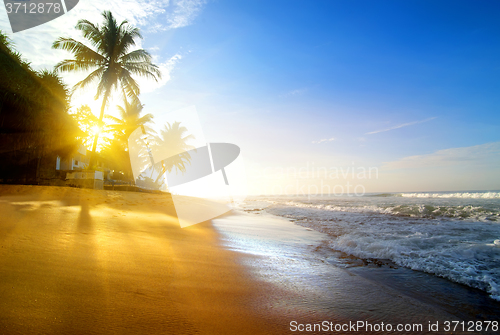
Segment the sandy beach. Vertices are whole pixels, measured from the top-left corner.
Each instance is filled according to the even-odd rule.
[[[214,334],[253,334],[278,333],[285,325],[272,318],[266,318],[249,307],[249,303],[265,298],[271,286],[256,282],[247,277],[241,265],[236,262],[234,254],[219,247],[216,233],[208,222],[181,229],[177,221],[170,197],[166,195],[147,194],[52,187],[24,186],[0,186],[0,193],[0,329],[0,334]]]
[[[294,294],[273,297],[278,300],[267,301],[273,305],[270,312],[289,320],[285,333],[291,333],[290,320],[294,320],[305,325],[326,320],[339,324],[362,322],[374,325],[422,325],[422,331],[393,331],[381,330],[370,332],[363,327],[356,331],[363,334],[368,333],[378,334],[437,333],[450,334],[444,329],[445,322],[457,321],[465,323],[480,320],[498,320],[499,305],[483,292],[424,273],[404,268],[395,268],[388,266],[366,266],[358,259],[347,259],[350,264],[346,266],[345,255],[333,252],[326,246],[324,234],[294,224],[281,218],[261,212],[260,215],[250,214],[213,219],[214,225],[222,236],[223,245],[240,253],[240,259],[254,277]],[[437,330],[429,330],[429,324],[440,324]],[[350,329],[342,333],[353,333]],[[319,333],[340,333],[324,331]]]
[[[500,334],[500,84],[500,1],[441,0],[437,1],[208,1],[204,0],[70,1],[9,0],[0,23],[0,335],[185,334],[231,335],[302,334]]]
[[[321,252],[323,234],[271,215],[239,212],[181,230],[169,195],[35,186],[0,186],[0,326],[0,334],[278,334],[301,333],[352,333],[347,329],[299,332],[308,325],[325,321],[340,325],[356,322],[383,324],[422,325],[422,331],[368,331],[363,327],[356,333],[450,333],[443,330],[443,322],[450,320],[468,320],[475,311],[463,306],[448,308],[436,302],[442,298],[423,286],[408,290],[405,283],[428,283],[426,279],[404,272],[373,271],[365,267],[347,271]],[[439,282],[456,296],[471,292],[467,289]],[[430,332],[428,326],[440,322],[440,330]],[[396,288],[398,274],[405,279]],[[413,294],[422,289],[428,290],[423,295]],[[436,301],[429,300],[424,296],[434,296]]]

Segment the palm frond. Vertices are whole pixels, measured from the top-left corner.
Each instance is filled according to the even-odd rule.
[[[100,67],[88,75],[87,77],[76,84],[75,83],[74,89],[84,89],[96,81],[101,77],[104,70],[104,68]]]
[[[152,57],[146,50],[142,49],[137,49],[121,56],[119,60],[121,63],[126,64],[130,62],[151,62],[152,58]]]
[[[134,63],[127,63],[123,64],[123,68],[127,70],[131,73],[157,81],[162,78],[161,77],[161,73],[157,65],[145,62],[136,62]]]
[[[124,122],[122,120],[118,118],[108,114],[107,114],[103,116],[105,117],[103,118],[105,118],[112,121],[116,123],[119,123]]]
[[[55,70],[57,71],[66,72],[83,71],[87,71],[92,69],[99,65],[95,63],[90,61],[70,60],[64,60],[55,65]]]
[[[87,20],[83,19],[79,20],[75,28],[83,32],[83,37],[90,41],[91,41],[92,45],[96,47],[98,47],[102,41],[102,35],[98,25],[96,25]]]
[[[137,83],[132,77],[129,71],[125,69],[124,69],[120,78],[120,82],[124,91],[127,95],[129,97],[134,99],[138,97],[140,93],[140,89]]]
[[[121,56],[127,53],[130,48],[136,45],[135,41],[137,38],[141,39],[143,38],[138,28],[133,27],[128,25],[127,21],[123,21],[120,25],[118,29],[119,33],[119,43],[117,43],[116,54],[117,56]]]
[[[103,63],[107,60],[101,55],[90,48],[84,44],[71,38],[64,38],[60,37],[54,42],[52,47],[55,49],[59,49],[68,51],[74,54],[77,60],[86,61],[92,61],[98,63]]]
[[[96,97],[100,96],[102,94],[109,96],[117,84],[118,78],[117,74],[112,69],[108,67],[103,72],[97,88],[97,92]]]

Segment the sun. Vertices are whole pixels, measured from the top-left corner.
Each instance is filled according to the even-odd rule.
[[[99,126],[95,125],[93,126],[92,126],[90,130],[92,134],[92,135],[96,135],[100,133],[101,132],[101,128]]]

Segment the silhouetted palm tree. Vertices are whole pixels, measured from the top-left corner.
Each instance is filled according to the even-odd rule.
[[[102,13],[104,20],[102,26],[92,23],[87,20],[79,20],[75,28],[82,32],[83,36],[92,47],[86,45],[71,38],[59,38],[53,43],[53,48],[65,50],[73,53],[74,59],[62,61],[56,65],[56,70],[69,72],[93,70],[87,77],[75,85],[75,89],[84,88],[98,81],[96,99],[103,97],[99,119],[101,123],[106,106],[114,88],[130,97],[135,98],[141,93],[139,87],[132,75],[148,77],[157,81],[161,76],[158,67],[151,62],[152,58],[148,52],[142,49],[129,51],[136,44],[135,40],[142,37],[138,28],[132,27],[126,20],[118,25],[111,12],[107,11]],[[90,165],[92,165],[99,135],[95,134]]]
[[[108,126],[109,131],[113,132],[113,139],[111,145],[115,148],[113,156],[120,158],[121,162],[119,162],[127,177],[131,178],[132,174],[132,169],[130,161],[128,142],[130,135],[139,127],[146,129],[145,124],[152,122],[153,116],[152,114],[141,115],[144,105],[137,99],[133,99],[129,102],[125,97],[123,106],[116,106],[120,114],[120,119],[109,115],[104,116],[109,120],[113,121],[115,123]],[[118,148],[121,153],[116,152]]]
[[[87,105],[83,105],[77,108],[75,112],[71,114],[73,118],[77,121],[79,127],[84,133],[84,137],[81,138],[82,144],[90,150],[92,144],[93,138],[93,134],[96,128],[99,128],[100,123],[98,118],[92,113],[91,108]]]
[[[114,122],[115,123],[108,126],[115,133],[114,136],[116,138],[120,138],[124,142],[126,146],[128,139],[134,130],[148,123],[152,122],[153,116],[152,114],[148,114],[141,116],[144,105],[140,103],[139,99],[132,99],[132,101],[128,101],[125,97],[123,106],[116,105],[120,115],[120,118],[117,118],[110,115],[106,115],[106,118]]]
[[[187,128],[183,126],[180,126],[180,122],[174,122],[173,124],[167,123],[155,139],[154,150],[161,151],[163,156],[168,158],[156,164],[155,168],[158,168],[159,174],[155,182],[157,183],[160,178],[167,172],[171,172],[174,167],[177,171],[184,172],[186,171],[186,164],[190,164],[191,157],[187,151],[194,149],[196,147],[187,144],[188,140],[196,138],[192,134],[187,136]]]

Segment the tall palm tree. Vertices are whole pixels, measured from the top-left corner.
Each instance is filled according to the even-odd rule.
[[[143,49],[130,50],[136,43],[136,38],[143,38],[138,29],[130,25],[126,20],[119,24],[110,11],[104,11],[102,15],[104,19],[101,26],[92,23],[87,20],[79,20],[75,28],[82,32],[85,39],[90,43],[91,47],[71,38],[58,38],[53,44],[53,48],[65,50],[73,53],[75,59],[65,60],[56,65],[56,70],[65,72],[84,71],[93,70],[87,77],[75,85],[74,89],[84,89],[98,80],[96,99],[103,96],[99,119],[102,125],[106,105],[114,89],[125,93],[128,97],[136,98],[140,93],[140,89],[132,74],[158,80],[162,76],[157,66],[153,64],[151,55]],[[93,165],[97,142],[99,134],[95,134],[89,167]]]
[[[123,106],[116,105],[120,115],[120,119],[109,115],[104,116],[115,123],[108,126],[109,130],[113,133],[113,143],[111,143],[115,151],[116,151],[119,146],[121,153],[115,152],[113,156],[121,161],[120,163],[126,171],[125,172],[128,178],[132,176],[132,170],[129,153],[128,141],[131,134],[139,127],[146,129],[145,124],[152,122],[153,116],[152,114],[141,115],[144,105],[137,99],[133,99],[129,102],[128,99],[124,98]]]
[[[163,156],[170,157],[156,164],[155,168],[159,169],[159,174],[155,182],[158,183],[159,179],[167,172],[171,172],[173,168],[181,172],[186,172],[186,165],[191,163],[191,157],[188,151],[196,148],[188,144],[187,145],[188,140],[196,138],[191,134],[187,135],[188,130],[185,126],[180,126],[180,122],[174,122],[173,124],[167,123],[155,139],[155,150],[161,150]]]
[[[126,143],[134,130],[148,123],[152,122],[153,116],[152,114],[148,114],[141,116],[143,109],[144,105],[140,103],[139,99],[132,99],[130,101],[124,97],[123,106],[118,105],[116,106],[120,115],[120,118],[117,118],[110,115],[106,115],[106,118],[114,122],[114,124],[110,125],[110,129],[115,133],[114,137],[119,138],[124,142],[126,147],[128,146]]]

